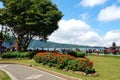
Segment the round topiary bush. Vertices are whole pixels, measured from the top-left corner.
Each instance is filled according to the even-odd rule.
[[[76,53],[76,57],[84,58],[85,57],[85,53],[81,51]]]
[[[69,51],[68,54],[72,56],[81,58],[85,57],[85,53],[81,51],[77,52],[73,50]]]
[[[68,51],[67,55],[68,54],[72,56],[75,56],[76,57],[77,52],[73,50],[69,50],[71,51]]]

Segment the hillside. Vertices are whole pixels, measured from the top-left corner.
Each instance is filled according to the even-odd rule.
[[[80,45],[66,44],[57,43],[48,41],[46,42],[38,40],[34,40],[29,44],[28,48],[31,49],[44,48],[104,48],[102,47],[96,47],[98,46],[94,47],[86,46]],[[4,42],[3,45],[6,47],[12,46],[10,45],[9,44]],[[14,43],[14,42],[13,41],[13,43]],[[13,45],[13,44],[12,43],[12,45]]]
[[[80,45],[66,44],[57,43],[53,42],[48,42],[50,41],[45,42],[38,40],[34,40],[30,43],[29,48],[93,48],[93,47],[87,46]],[[101,47],[95,47],[94,48],[103,48]]]

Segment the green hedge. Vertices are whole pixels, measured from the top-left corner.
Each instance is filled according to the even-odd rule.
[[[85,57],[85,53],[81,51],[79,52],[77,52],[76,55],[77,57],[81,57],[81,58]]]
[[[81,58],[85,57],[85,53],[81,51],[77,52],[73,50],[72,50],[67,53],[70,55],[76,57],[80,57]]]
[[[2,54],[1,58],[29,58],[30,56],[29,52],[19,52],[15,51],[17,52],[7,52]]]

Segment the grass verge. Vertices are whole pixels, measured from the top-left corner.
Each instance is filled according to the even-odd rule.
[[[0,80],[12,80],[10,78],[4,71],[0,70]]]

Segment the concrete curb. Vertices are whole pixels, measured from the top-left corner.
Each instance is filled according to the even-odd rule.
[[[6,73],[10,78],[12,80],[19,80],[17,79],[10,73],[4,69],[2,68],[0,68],[0,69]]]

